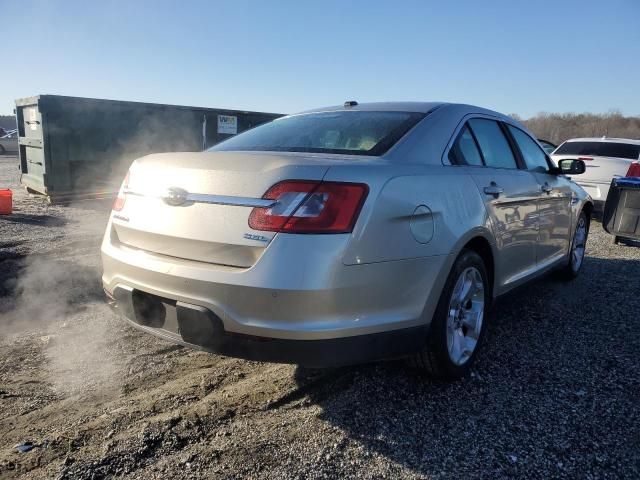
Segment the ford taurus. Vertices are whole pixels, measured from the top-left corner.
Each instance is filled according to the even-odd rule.
[[[524,125],[507,116],[475,106],[443,103],[394,103],[362,104],[352,103],[286,116],[226,140],[205,152],[153,154],[134,161],[116,198],[102,245],[104,289],[112,306],[138,328],[174,342],[225,355],[258,360],[328,366],[407,356],[415,366],[439,377],[456,378],[467,373],[482,344],[487,324],[487,311],[495,298],[554,269],[567,280],[576,277],[582,265],[593,205],[589,195],[566,176],[585,172],[584,162],[565,157],[556,166]]]

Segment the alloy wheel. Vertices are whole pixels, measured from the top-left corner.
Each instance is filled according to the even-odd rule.
[[[587,235],[587,227],[585,218],[582,214],[579,218],[574,237],[571,255],[571,267],[574,272],[577,272],[581,267],[584,257]]]
[[[450,299],[446,334],[449,357],[454,364],[460,366],[467,362],[471,357],[476,347],[482,328],[484,313],[485,295],[483,279],[478,269],[474,267],[468,267],[460,275],[457,280]]]

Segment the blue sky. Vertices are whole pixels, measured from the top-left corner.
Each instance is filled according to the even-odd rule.
[[[5,45],[0,76],[0,113],[11,113],[15,98],[45,93],[263,111],[287,112],[340,103],[349,98],[364,101],[405,100],[439,100],[470,103],[527,117],[539,112],[604,112],[617,108],[627,115],[640,115],[640,0],[566,1],[436,1],[258,1],[229,0],[209,1],[152,1],[0,0],[0,41]]]

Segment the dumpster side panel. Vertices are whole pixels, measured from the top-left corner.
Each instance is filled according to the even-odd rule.
[[[239,112],[221,110],[217,111],[208,111],[204,110],[202,115],[206,116],[206,139],[207,137],[206,149],[212,146],[236,135],[232,133],[225,133],[229,130],[220,124],[221,117],[226,120],[229,117],[236,119],[236,133],[240,133],[277,118],[278,116],[247,112]]]
[[[199,151],[232,136],[228,128],[219,129],[218,115],[225,116],[227,120],[235,119],[235,131],[239,133],[280,116],[276,114],[105,100],[58,96],[43,95],[16,100],[16,108],[20,133],[20,163],[22,171],[21,183],[56,200],[64,200],[73,198],[110,196],[116,193],[128,167],[134,159],[152,153],[188,151]]]
[[[49,118],[52,132],[50,139],[51,147],[52,170],[55,174],[56,193],[69,194],[109,194],[117,189],[129,165],[134,159],[147,154],[175,150],[198,151],[201,147],[201,131],[193,113],[186,110],[136,108],[126,104],[112,104],[94,105],[83,103],[67,104],[51,113]]]

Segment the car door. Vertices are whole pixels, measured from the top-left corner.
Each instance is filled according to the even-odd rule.
[[[543,150],[526,132],[512,125],[506,125],[528,171],[532,173],[540,186],[541,192],[538,203],[538,238],[536,254],[536,262],[541,267],[551,264],[565,256],[569,250],[572,236],[571,213],[572,190],[570,186],[570,181],[566,177],[549,172],[552,164]]]
[[[537,205],[540,192],[539,184],[530,172],[520,168],[515,154],[501,126],[497,121],[487,118],[473,118],[468,120],[460,132],[449,153],[449,157],[452,163],[468,165],[467,170],[476,184],[484,201],[494,233],[498,255],[496,259],[496,281],[501,293],[516,285],[522,280],[535,271],[537,234],[538,223],[537,216]]]

